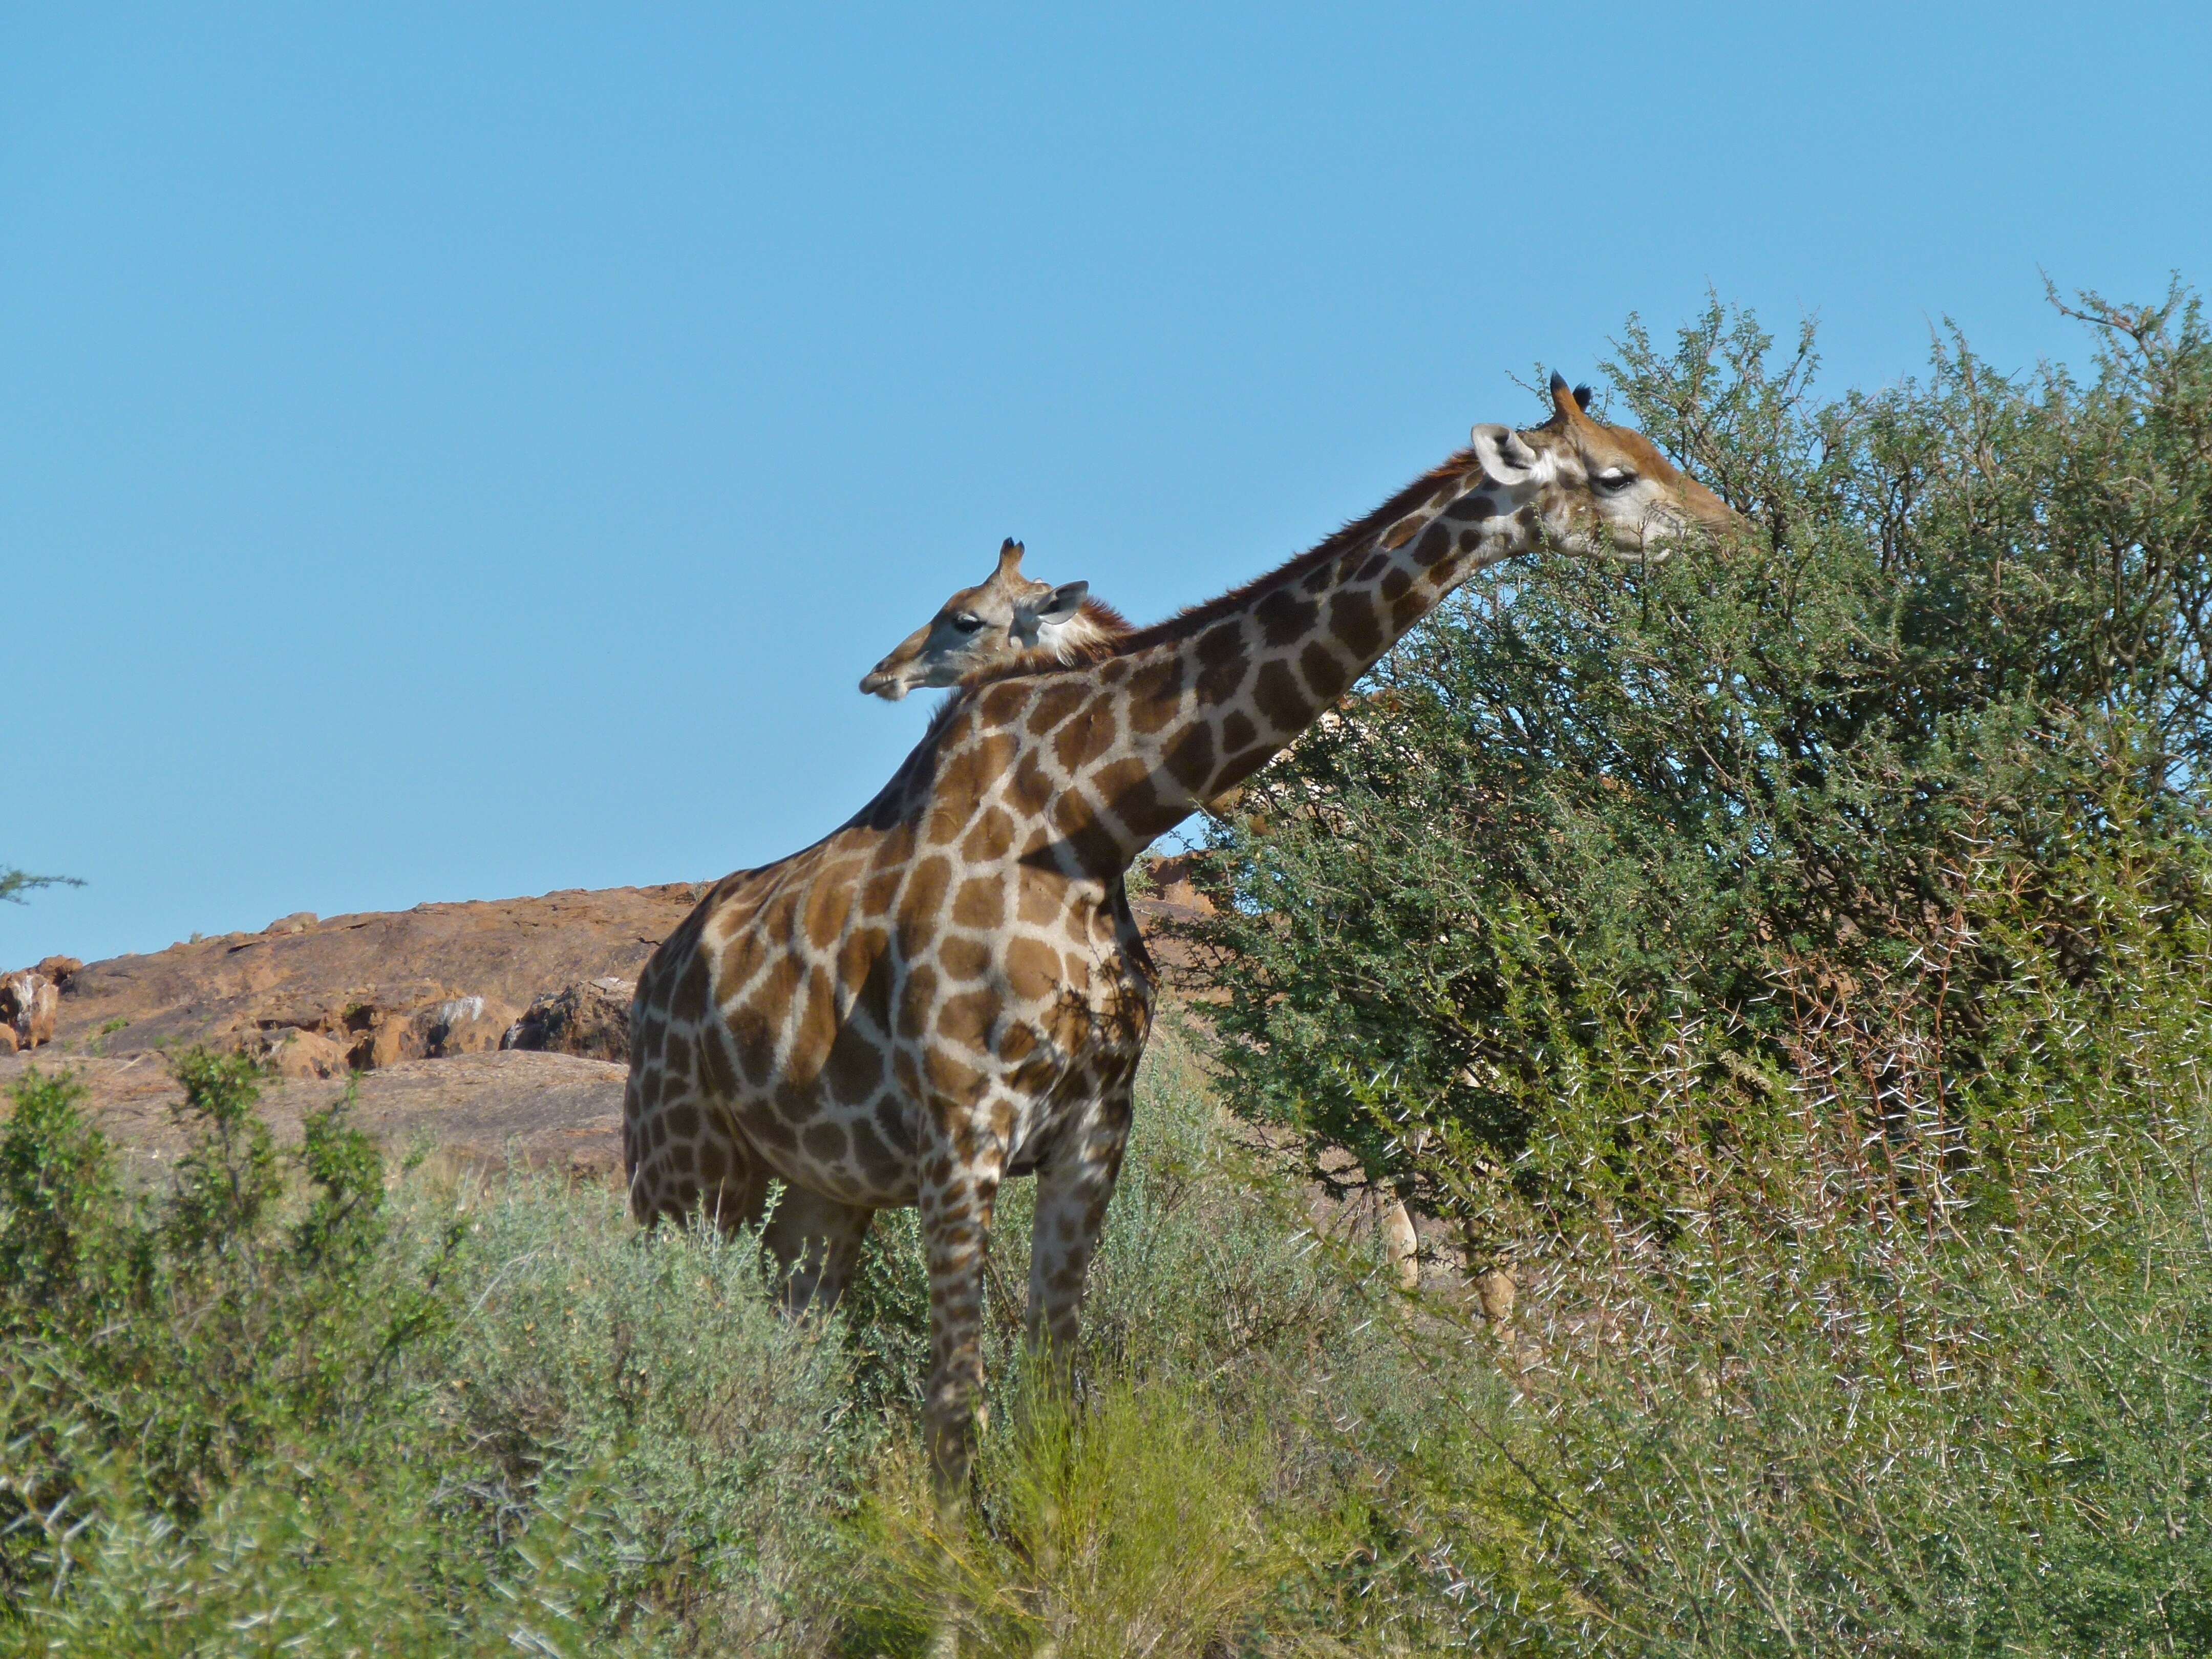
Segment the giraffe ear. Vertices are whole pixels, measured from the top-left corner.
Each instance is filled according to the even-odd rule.
[[[999,555],[998,575],[1010,580],[1020,578],[1020,568],[1025,550],[1024,544],[1009,538],[1004,540]]]
[[[1063,585],[1053,590],[1029,611],[1039,623],[1059,626],[1073,619],[1083,605],[1088,593],[1088,581],[1078,581]]]
[[[1471,434],[1473,449],[1482,469],[1492,482],[1508,485],[1521,483],[1529,477],[1539,461],[1536,453],[1515,430],[1503,425],[1486,424],[1474,427]]]

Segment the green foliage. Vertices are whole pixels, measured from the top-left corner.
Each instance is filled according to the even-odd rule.
[[[48,1076],[33,1070],[17,1087],[14,1115],[0,1141],[0,1338],[15,1344],[44,1334],[64,1311],[102,1317],[125,1300],[149,1266],[117,1221],[122,1206],[108,1144],[77,1109],[82,1091],[66,1076]]]
[[[2165,932],[2120,870],[2069,878],[2106,914],[2125,994],[2100,998],[2055,974],[2012,988],[2019,1030],[2063,1037],[2010,1085],[2015,1109],[2064,1115],[2063,1154],[1995,1175],[1970,1168],[1935,1136],[1869,1143],[1860,1106],[1811,1110],[1799,1132],[1711,1145],[1690,1128],[1743,1109],[1741,1073],[1700,1060],[1701,1032],[1679,1021],[1670,1060],[1608,1083],[1616,1105],[1655,1117],[1703,1173],[1665,1236],[1624,1210],[1525,1242],[1516,1322],[1498,1330],[1395,1295],[1372,1258],[1317,1242],[1271,1160],[1226,1130],[1191,1057],[1170,1032],[1146,1070],[1133,1148],[1099,1262],[1075,1413],[1021,1386],[1018,1348],[1024,1207],[1015,1188],[993,1255],[994,1412],[971,1514],[949,1528],[931,1510],[921,1460],[914,1308],[896,1216],[873,1263],[879,1300],[822,1326],[783,1322],[749,1242],[635,1231],[611,1191],[415,1170],[387,1194],[357,1139],[275,1152],[281,1188],[266,1195],[239,1070],[191,1066],[204,1136],[179,1193],[134,1200],[114,1183],[63,1083],[26,1086],[0,1145],[10,1260],[126,1266],[46,1269],[45,1292],[14,1302],[0,1383],[0,1490],[11,1507],[0,1652],[922,1653],[950,1616],[975,1650],[1186,1654],[2211,1652],[2212,1514],[2202,1472],[2212,1406],[2212,1234],[2200,1182],[2212,1129],[2212,1030],[2203,939]],[[248,1258],[279,1315],[260,1323],[221,1296]],[[1839,1047],[1832,1077],[1801,1067],[1805,1106],[1852,1088]],[[1974,1226],[1969,1188],[2005,1194],[2002,1227]],[[199,1323],[245,1356],[210,1364]]]
[[[142,1512],[154,1526],[190,1525],[248,1469],[275,1457],[301,1425],[312,1425],[336,1462],[357,1450],[338,1430],[387,1408],[397,1388],[391,1358],[435,1321],[435,1263],[398,1260],[391,1247],[380,1158],[337,1108],[308,1120],[307,1148],[296,1158],[304,1200],[281,1214],[282,1162],[253,1108],[258,1081],[249,1062],[190,1053],[178,1061],[182,1116],[198,1133],[170,1193],[144,1200],[123,1190],[104,1139],[83,1121],[70,1081],[33,1073],[16,1090],[15,1112],[0,1142],[0,1261],[13,1269],[0,1284],[0,1328],[10,1338],[0,1376],[8,1402],[7,1463],[0,1486],[1,1565],[13,1601],[58,1586],[106,1518]]]
[[[1523,1315],[1511,1329],[1480,1339],[1516,1385],[1516,1408],[1481,1417],[1492,1504],[1523,1524],[1510,1560],[1533,1594],[1509,1595],[1461,1568],[1462,1638],[1495,1650],[1668,1655],[2212,1653],[2212,1492],[2203,1457],[2212,1431],[2212,1239],[2201,1174],[2212,1144],[2212,1023],[2201,942],[2193,960],[2151,969],[2124,1009],[2079,1020],[2071,1054],[2054,1072],[2089,1122],[2039,1166],[2010,1170],[2005,1224],[1978,1227],[1937,1148],[1912,1160],[1875,1161],[1849,1115],[1809,1115],[1802,1136],[1710,1160],[1705,1204],[1665,1240],[1619,1216],[1559,1237],[1521,1264]],[[1445,1471],[1422,1504],[1448,1540],[1464,1525],[1466,1477]],[[1438,1348],[1430,1360],[1447,1400],[1467,1374],[1457,1353]],[[1455,1554],[1476,1568],[1492,1528]]]
[[[1050,1650],[1069,1659],[1119,1659],[1128,1653],[1194,1654],[1223,1650],[1254,1628],[1282,1570],[1260,1519],[1273,1449],[1249,1427],[1240,1437],[1186,1391],[1116,1382],[1102,1390],[1079,1415],[1043,1389],[1023,1391],[1012,1429],[985,1439],[974,1505],[953,1518],[939,1515],[921,1459],[911,1453],[886,1459],[866,1514],[869,1572],[857,1596],[863,1611],[848,1640],[852,1651],[924,1654],[948,1621],[965,1654],[1002,1659]]]
[[[1500,1250],[1534,1210],[1560,1218],[1622,1205],[1664,1226],[1686,1173],[1655,1153],[1664,1137],[1622,1094],[1682,1026],[1698,1032],[1698,1063],[1738,1078],[1710,1133],[1764,1134],[1781,1109],[1769,1083],[1793,1073],[1801,1015],[1882,1024],[1888,1048],[1941,1041],[1942,1129],[1990,1161],[2013,1155],[1970,1111],[1976,1079],[2022,1050],[2003,1022],[2003,989],[2027,973],[2112,986],[2093,896],[2062,874],[2124,843],[2147,906],[2169,931],[2204,902],[2203,787],[2212,757],[2205,642],[2212,599],[2212,341],[2193,298],[2141,313],[2085,301],[2108,342],[2087,383],[2056,369],[2008,380],[1954,339],[1937,350],[1929,382],[1820,404],[1810,397],[1811,334],[1783,355],[1748,318],[1713,307],[1665,354],[1633,325],[1612,372],[1630,416],[1759,523],[1760,535],[1643,567],[1551,556],[1486,576],[1384,661],[1366,700],[1261,775],[1250,817],[1217,832],[1215,857],[1233,902],[1207,935],[1225,957],[1223,1066],[1239,1109],[1307,1133],[1316,1179],[1338,1180],[1330,1149],[1464,1224],[1478,1254]]]
[[[473,1204],[454,1290],[464,1311],[452,1341],[438,1356],[447,1524],[465,1536],[520,1538],[550,1513],[586,1512],[601,1589],[583,1616],[602,1641],[627,1636],[644,1652],[799,1651],[825,1589],[817,1576],[881,1429],[853,1407],[849,1362],[840,1344],[779,1317],[757,1249],[705,1232],[642,1237],[612,1192],[578,1191],[518,1176]]]
[[[312,1120],[298,1148],[275,1146],[254,1109],[258,1078],[237,1060],[180,1059],[191,1146],[167,1191],[129,1194],[64,1080],[33,1078],[0,1139],[0,1248],[11,1265],[0,1375],[0,1526],[6,1528],[0,1651],[214,1652],[842,1652],[911,1623],[926,1303],[910,1217],[886,1214],[850,1306],[826,1325],[781,1320],[750,1241],[635,1230],[616,1194],[516,1175],[490,1185],[428,1166],[387,1182],[378,1155],[337,1115]],[[1147,1070],[1139,1130],[1098,1269],[1083,1369],[1103,1415],[1055,1420],[1002,1382],[980,1563],[1000,1562],[1050,1518],[1018,1495],[1053,1468],[1070,1503],[1066,1571],[1006,1591],[1022,1607],[1154,1606],[1176,1631],[1359,1629],[1366,1560],[1402,1543],[1390,1518],[1346,1493],[1375,1466],[1333,1426],[1340,1419],[1403,1445],[1419,1440],[1414,1366],[1385,1343],[1366,1263],[1317,1249],[1267,1169],[1229,1141],[1189,1055],[1170,1035]],[[997,1376],[1018,1376],[1028,1200],[1012,1194],[994,1250],[991,1347]],[[1188,1510],[1188,1474],[1225,1458],[1199,1510]]]
[[[12,866],[0,866],[0,901],[21,903],[25,893],[46,887],[58,885],[82,885],[82,882],[75,878],[33,875]]]
[[[2212,344],[2192,300],[2142,313],[2084,302],[2113,338],[2092,380],[2005,381],[1951,341],[1928,385],[1814,405],[1808,339],[1781,362],[1750,320],[1712,311],[1665,357],[1632,328],[1615,378],[1637,420],[1759,521],[1764,537],[1638,569],[1553,559],[1500,576],[1395,653],[1370,698],[1265,776],[1254,820],[1216,837],[1232,904],[1211,938],[1227,954],[1221,1071],[1239,1108],[1304,1130],[1313,1174],[1342,1181],[1336,1149],[1453,1222],[1474,1265],[1508,1266],[1520,1293],[1514,1322],[1412,1327],[1445,1443],[1358,1438],[1389,1478],[1374,1505],[1408,1547],[1367,1579],[1365,1597],[1481,1650],[1691,1655],[2212,1652],[2212,1500],[2201,1470],[2212,1423],[2212,1243],[2199,1176],[2212,1127],[2212,878],[2203,808]]]

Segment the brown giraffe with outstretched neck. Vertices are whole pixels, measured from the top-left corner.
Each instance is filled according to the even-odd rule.
[[[835,1301],[877,1208],[919,1206],[927,1254],[933,1335],[925,1428],[941,1492],[963,1490],[981,1402],[980,1315],[984,1249],[1002,1182],[1032,1172],[1038,1177],[1028,1311],[1031,1342],[1070,1364],[1085,1279],[1123,1155],[1135,1072],[1152,1018],[1152,971],[1122,887],[1127,866],[1155,837],[1253,771],[1328,708],[1396,639],[1478,568],[1540,546],[1661,555],[1691,530],[1728,531],[1741,521],[1635,432],[1596,423],[1555,376],[1553,418],[1534,430],[1478,426],[1471,445],[1365,517],[1256,581],[1067,665],[1045,650],[1011,658],[963,685],[884,790],[854,817],[803,853],[720,881],[647,963],[635,999],[624,1131],[632,1208],[644,1221],[702,1210],[724,1229],[761,1224],[771,1181],[785,1183],[763,1237],[787,1272],[787,1305]]]

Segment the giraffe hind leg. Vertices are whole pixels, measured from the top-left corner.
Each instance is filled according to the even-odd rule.
[[[1133,1076],[1109,1085],[1081,1121],[1071,1127],[1037,1173],[1027,1334],[1031,1350],[1044,1359],[1055,1382],[1064,1388],[1072,1382],[1082,1302],[1089,1270],[1119,1174],[1131,1122]]]
[[[1003,1166],[1002,1159],[993,1158],[955,1167],[947,1180],[924,1184],[919,1200],[930,1280],[931,1363],[924,1407],[924,1425],[939,1504],[949,1510],[964,1502],[977,1436],[985,1419],[981,1333],[983,1267]]]

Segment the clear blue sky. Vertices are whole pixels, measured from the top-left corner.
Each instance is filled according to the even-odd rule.
[[[1053,579],[1084,577],[1140,620],[1209,594],[1308,544],[1455,447],[1470,422],[1534,413],[1510,374],[1589,373],[1631,310],[1670,329],[1713,287],[1783,328],[1820,316],[1831,389],[1917,373],[1945,313],[2003,366],[2084,355],[2078,331],[2045,310],[2039,276],[2136,298],[2212,272],[2212,6],[1227,6],[991,9],[447,7],[11,7],[0,24],[0,526],[7,684],[0,860],[88,881],[0,911],[0,968],[58,950],[92,957],[320,912],[716,875],[800,847],[866,799],[921,731],[930,698],[887,708],[854,690],[863,670],[1014,534]]]

